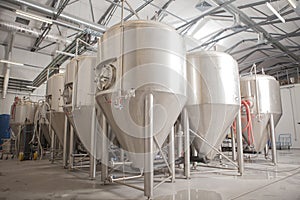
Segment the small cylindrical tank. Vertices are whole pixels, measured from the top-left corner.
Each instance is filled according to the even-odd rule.
[[[16,96],[13,104],[11,107],[10,126],[15,134],[18,134],[19,132],[20,125],[29,124],[33,124],[34,122],[34,117],[37,106],[36,103],[28,99],[21,99],[17,97]]]
[[[242,100],[248,101],[252,118],[252,125],[253,135],[254,139],[253,144],[255,150],[260,151],[264,148],[266,144],[269,137],[268,134],[268,125],[271,113],[274,117],[274,125],[276,126],[281,116],[282,112],[280,92],[279,84],[277,80],[273,77],[268,75],[258,74],[251,74],[240,78],[241,94]],[[246,118],[246,114],[244,111],[242,114],[242,121],[244,128],[247,122]],[[248,139],[248,134],[244,131],[244,137]]]
[[[63,96],[62,96],[64,88],[64,75],[63,73],[59,73],[54,75],[48,79],[47,83],[46,100],[50,107],[51,111],[49,111],[46,115],[49,121],[51,126],[58,138],[59,142],[63,145],[64,137],[64,131],[65,115],[63,111]]]
[[[47,93],[46,91],[47,100],[52,110],[60,112],[61,111],[62,113],[63,109],[62,107],[63,105],[63,98],[62,96],[64,88],[64,76],[61,72],[60,74],[56,74],[49,78],[47,82]]]
[[[64,89],[63,94],[64,104],[67,105],[71,104],[72,103],[72,99],[73,85],[74,79],[77,72],[77,61],[76,59],[72,59],[66,66],[66,70],[64,74]]]
[[[36,108],[36,103],[31,101],[32,100],[28,100],[16,98],[11,108],[11,123],[16,123],[20,124],[29,123],[33,123],[34,121],[34,116]]]
[[[232,123],[240,107],[239,75],[237,62],[228,54],[222,52],[210,51],[200,51],[187,54],[187,77],[189,85],[188,86],[188,101],[186,106],[189,116],[191,128],[198,134],[205,138],[210,144],[217,148],[220,146],[226,135],[228,130]],[[196,136],[193,141],[193,145],[197,151],[198,155],[210,159],[215,155],[215,151],[208,145],[198,138]]]

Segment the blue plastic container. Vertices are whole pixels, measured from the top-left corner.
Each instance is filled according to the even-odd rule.
[[[3,142],[2,139],[9,139],[10,137],[9,125],[10,115],[6,114],[2,114],[1,116],[0,114],[0,145],[1,145],[2,145]],[[0,146],[0,148],[1,149],[3,148]]]

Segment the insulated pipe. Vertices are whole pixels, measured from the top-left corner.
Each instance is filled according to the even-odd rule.
[[[7,92],[8,88],[9,79],[10,75],[10,65],[9,63],[5,63],[5,67],[6,69],[4,79],[3,85],[3,89],[2,96],[4,100],[6,97]],[[9,62],[11,60],[12,54],[12,50],[15,37],[15,33],[13,32],[11,32],[10,35],[8,48],[6,54],[6,58]]]
[[[0,21],[0,29],[11,31],[13,31],[24,34],[30,36],[35,37],[39,37],[42,33],[43,32],[37,29],[26,26],[21,26],[10,22]],[[60,36],[47,34],[45,37],[45,39],[52,42],[61,43],[67,43],[67,44],[71,43],[71,40],[67,40],[66,38]]]
[[[53,16],[57,14],[57,11],[47,6],[34,2],[30,0],[6,0],[6,2],[12,3],[16,5],[19,5],[26,6],[31,9],[44,14],[51,16]],[[103,26],[98,24],[89,22],[83,19],[81,19],[71,15],[63,13],[61,13],[58,17],[58,19],[64,20],[64,21],[79,25],[84,25],[85,27],[102,33],[106,31],[106,27]]]

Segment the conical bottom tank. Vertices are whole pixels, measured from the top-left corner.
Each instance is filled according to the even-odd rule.
[[[187,110],[189,114],[190,126],[191,130],[197,130],[197,134],[206,139],[209,144],[217,148],[220,146],[226,135],[229,131],[229,129],[239,109],[239,105],[214,104],[203,104],[201,105],[187,106]],[[206,143],[196,136],[193,141],[193,144],[198,153],[200,157],[206,157],[207,159],[211,159],[215,156],[216,152]]]
[[[211,159],[215,156],[216,152],[211,146],[218,148],[220,147],[222,142],[225,138],[228,130],[238,112],[240,105],[239,80],[238,69],[236,61],[229,55],[225,53],[212,51],[200,51],[187,54],[187,75],[189,84],[188,91],[189,92],[187,105],[186,107],[189,115],[190,127],[194,132],[206,140],[206,143],[196,135],[192,143],[194,148],[197,150],[198,156],[207,159]]]
[[[145,125],[144,121],[145,117],[144,100],[146,95],[144,91],[136,91],[136,96],[131,98],[126,106],[121,110],[115,108],[111,105],[107,103],[107,99],[111,99],[112,94],[100,95],[96,96],[96,100],[101,109],[104,113],[121,146],[126,151],[126,153],[134,163],[134,167],[144,168],[144,157],[146,152],[144,148],[145,146],[145,135]],[[152,93],[154,97],[153,124],[153,129],[154,135],[158,143],[158,146],[154,143],[154,154],[158,152],[158,147],[162,146],[182,109],[182,107],[185,103],[186,97],[165,92],[156,92],[158,91]]]
[[[186,102],[186,76],[185,53],[185,46],[183,38],[171,27],[165,24],[149,20],[134,20],[115,25],[105,32],[99,41],[98,60],[96,71],[98,92],[96,96],[96,101],[104,114],[122,148],[127,151],[134,165],[139,168],[144,168],[144,161],[145,151],[145,144],[148,140],[144,133],[148,126],[145,122],[145,97],[149,94],[153,94],[154,108],[153,106],[154,123],[153,121],[155,139],[154,144],[154,153],[157,153],[157,146],[161,147],[167,137]]]
[[[61,145],[63,146],[64,142],[64,130],[65,120],[65,116],[64,112],[60,112],[52,111],[53,112],[49,112],[46,114],[47,118],[51,125],[51,127],[55,133]]]
[[[269,128],[270,115],[273,114],[274,122],[274,126],[276,126],[281,116],[282,112],[279,84],[274,77],[266,75],[261,74],[253,75],[242,76],[240,80],[242,101],[248,102],[251,115],[252,128],[253,132],[253,138],[251,132],[243,131],[243,135],[247,144],[251,146],[256,152],[261,152],[267,143],[267,142],[270,137],[270,126]],[[248,120],[247,122],[246,110],[244,109],[241,116],[243,128],[247,126]],[[251,135],[251,138],[248,138],[248,135]]]

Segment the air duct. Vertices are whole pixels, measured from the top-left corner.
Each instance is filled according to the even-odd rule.
[[[35,37],[39,37],[42,33],[43,32],[37,29],[26,26],[21,26],[10,22],[0,21],[0,29],[6,30],[8,31],[12,31],[24,34],[30,36]],[[67,44],[71,43],[71,40],[67,40],[66,38],[60,36],[47,34],[49,35],[46,35],[45,39],[51,42],[62,43],[67,43]]]

